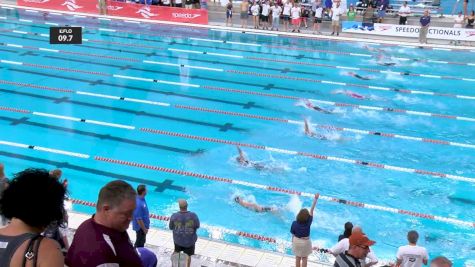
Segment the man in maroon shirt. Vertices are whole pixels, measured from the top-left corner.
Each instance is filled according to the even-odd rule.
[[[107,183],[100,191],[96,207],[96,214],[89,219],[83,222],[76,231],[74,238],[65,260],[66,265],[70,267],[95,267],[99,266],[118,267],[142,267],[142,262],[132,244],[126,231],[132,219],[133,212],[136,206],[136,194],[134,189],[127,183],[121,180],[118,180]]]

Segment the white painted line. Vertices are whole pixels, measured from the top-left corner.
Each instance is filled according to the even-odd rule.
[[[128,23],[139,24],[141,23],[137,21],[124,20],[124,22]]]
[[[84,154],[83,154],[67,151],[55,149],[47,148],[39,146],[34,146],[34,150],[42,151],[47,152],[53,153],[66,155],[75,157],[84,158],[88,158],[91,156]]]
[[[49,14],[58,16],[62,16],[64,14],[59,13],[51,12]]]
[[[384,169],[393,170],[404,172],[412,173],[416,170],[414,169],[406,168],[394,166],[388,165],[384,165]]]
[[[333,84],[337,85],[346,86],[346,83],[341,82],[337,82],[322,80],[322,83],[327,84]]]
[[[190,53],[201,54],[204,52],[191,50],[178,49],[168,48],[169,51],[181,52]]]
[[[55,49],[41,48],[37,48],[42,51],[54,52],[58,52],[60,51]]]
[[[474,99],[475,101],[475,96],[470,96],[456,95],[457,98],[466,99]]]
[[[401,73],[400,72],[388,71],[380,71],[380,73],[389,74],[393,74],[400,75]]]
[[[460,143],[452,142],[448,142],[452,145],[462,147],[471,148],[475,148],[475,145]]]
[[[328,160],[337,161],[343,162],[347,163],[356,164],[356,161],[355,160],[345,159],[346,158],[332,157],[331,156],[327,157]]]
[[[28,32],[22,31],[14,30],[11,32],[22,34],[28,34]]]
[[[197,88],[201,86],[194,84],[183,83],[175,82],[174,82],[159,80],[155,80],[155,82],[165,84],[175,85],[182,86],[193,87]]]
[[[432,116],[432,114],[430,113],[425,112],[411,111],[409,110],[405,112],[408,114],[416,115],[425,116]]]
[[[86,18],[86,16],[78,15],[74,15],[74,17],[79,18]]]
[[[457,120],[470,121],[475,122],[475,118],[461,117],[456,117]]]
[[[43,23],[49,25],[57,26],[60,24],[57,23],[47,22]]]
[[[153,79],[137,77],[129,76],[119,75],[113,74],[113,77],[120,78],[135,80],[151,82],[155,81]]]
[[[289,150],[276,148],[270,147],[265,147],[266,150],[275,152],[280,153],[288,154],[293,155],[299,154],[298,153],[297,151],[293,151]]]
[[[88,40],[89,42],[89,39],[83,38],[82,40],[87,42]]]
[[[55,118],[74,121],[78,122],[82,120],[79,118],[67,116],[58,115],[46,113],[38,112],[32,112],[32,114],[39,116]]]
[[[2,6],[3,9],[14,10],[14,8],[6,7],[7,6]]]
[[[190,38],[188,39],[199,41],[212,42],[219,43],[223,43],[223,41],[221,40],[203,39],[201,38]]]
[[[12,47],[23,48],[23,46],[22,45],[10,44],[6,44],[7,46]]]
[[[128,101],[133,102],[142,103],[154,105],[169,107],[170,105],[169,103],[159,102],[152,101],[146,100],[137,99],[133,98],[124,98],[124,101]]]
[[[40,34],[40,36],[44,37],[48,37],[49,39],[49,34]]]
[[[185,67],[195,69],[199,69],[208,70],[212,71],[223,72],[223,69],[214,68],[202,67],[198,66],[194,66],[184,65]]]
[[[100,31],[115,32],[117,31],[113,29],[102,28],[97,29]]]
[[[105,18],[99,17],[101,18],[97,18],[100,20],[111,21],[111,19]]]
[[[20,19],[19,20],[19,21],[24,22],[32,23],[33,21],[32,20]]]
[[[462,80],[467,81],[473,81],[471,82],[475,81],[475,79],[469,78],[462,78]]]
[[[232,41],[228,41],[225,43],[236,44],[244,46],[251,46],[260,47],[263,45],[257,44],[248,43],[236,42]]]
[[[360,105],[359,104],[357,108],[359,108],[371,110],[383,111],[384,109],[385,108],[370,106]]]
[[[336,66],[336,68],[341,69],[357,70],[360,70],[360,68],[352,67],[338,66]]]
[[[467,65],[471,66],[475,66],[475,63],[467,63]]]
[[[133,130],[136,128],[133,126],[118,124],[105,122],[92,120],[87,120],[84,122],[94,124],[107,126],[119,128]]]
[[[116,100],[120,100],[120,97],[108,95],[103,94],[99,94],[86,92],[80,91],[76,91],[77,94],[82,95],[86,95],[98,97],[112,99]]]
[[[388,91],[391,89],[386,87],[372,86],[368,86],[368,88],[380,90]]]
[[[158,65],[173,66],[180,66],[179,64],[171,63],[163,62],[151,61],[147,60],[143,60],[144,63],[154,64]]]
[[[208,55],[219,56],[225,57],[238,58],[243,58],[243,56],[236,55],[232,55],[217,53],[207,52]]]
[[[258,35],[269,36],[273,36],[275,37],[279,35],[275,34],[265,33],[251,32],[247,32],[247,31],[244,33],[252,35]]]
[[[4,17],[0,17],[0,19],[5,19],[6,20],[8,18]]]
[[[24,144],[11,142],[5,141],[0,140],[0,144],[11,146],[23,148],[28,148],[29,146]]]
[[[444,64],[448,64],[448,62],[446,61],[442,61],[432,60],[428,60],[428,62],[435,63]]]
[[[420,74],[419,76],[421,77],[432,78],[439,78],[440,80],[441,76],[435,75]]]
[[[12,64],[17,65],[21,65],[24,63],[20,62],[5,60],[0,60],[1,63]]]
[[[371,57],[371,55],[366,54],[354,53],[350,53],[350,55],[354,56],[367,57]]]
[[[394,135],[395,138],[405,139],[407,140],[422,141],[422,138],[413,137],[400,135]]]
[[[432,95],[434,95],[434,93],[432,92],[419,91],[415,90],[411,90],[411,93],[416,94]]]
[[[24,10],[27,12],[34,13],[38,13],[38,11],[34,10]]]

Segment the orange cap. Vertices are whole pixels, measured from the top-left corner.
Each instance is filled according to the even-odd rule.
[[[350,246],[354,245],[359,246],[369,246],[367,247],[374,245],[376,242],[372,240],[371,240],[365,235],[361,233],[355,233],[350,235],[349,240]]]

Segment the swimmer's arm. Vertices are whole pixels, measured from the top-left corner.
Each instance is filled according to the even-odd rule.
[[[314,198],[310,211],[310,216],[314,217],[313,216],[314,211],[318,198],[319,198],[319,194],[317,194],[319,193],[315,194]]]

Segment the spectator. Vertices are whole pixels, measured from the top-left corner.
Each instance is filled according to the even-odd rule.
[[[354,8],[353,4],[351,4],[347,13],[347,20],[350,21],[354,21],[356,16],[356,12]]]
[[[230,24],[232,28],[233,24],[232,19],[233,11],[233,7],[232,0],[228,0],[228,4],[226,6],[226,27]]]
[[[318,0],[314,2],[314,6],[312,8],[314,12],[314,18],[313,33],[315,34],[316,32],[320,34],[321,34],[321,26],[323,18],[323,8],[320,1],[319,2]]]
[[[290,0],[286,0],[288,1],[284,3],[282,15],[283,13],[284,31],[286,31],[287,33],[288,29],[289,23],[291,16],[292,3],[290,3]]]
[[[98,0],[98,4],[99,12],[101,15],[107,15],[107,5],[106,0]]]
[[[0,199],[2,196],[3,192],[9,185],[9,179],[5,176],[4,169],[4,164],[2,163],[0,163]],[[7,222],[6,218],[2,215],[0,215],[0,222],[1,226],[5,225]]]
[[[408,6],[406,1],[405,1],[398,11],[398,15],[400,16],[399,21],[399,25],[406,25],[407,23],[407,17],[411,14],[411,10],[409,6]]]
[[[200,0],[192,0],[192,8],[195,9],[200,9]]]
[[[427,265],[428,260],[428,256],[427,251],[424,247],[416,246],[419,236],[417,232],[413,230],[408,232],[407,237],[409,243],[408,245],[399,247],[397,254],[397,266],[404,267],[421,267],[422,264]]]
[[[374,23],[374,9],[372,5],[370,3],[363,13],[363,25],[364,23],[368,23],[370,24]]]
[[[290,231],[292,234],[292,250],[296,258],[296,267],[306,267],[308,258],[312,251],[312,244],[310,238],[310,227],[312,223],[313,219],[313,215],[316,204],[320,194],[315,194],[313,202],[310,211],[306,209],[301,209],[297,215],[296,220],[292,223]]]
[[[454,28],[462,28],[463,22],[464,24],[464,18],[461,11],[460,13],[459,11],[458,16],[455,17],[454,22]]]
[[[340,241],[345,238],[349,238],[350,234],[351,235],[353,227],[353,224],[350,222],[346,222],[344,226],[344,231],[342,235],[339,235],[338,240],[339,241]]]
[[[334,35],[336,31],[336,33],[337,37],[339,35],[340,25],[340,17],[342,13],[340,7],[340,2],[336,2],[336,6],[331,9],[332,27],[332,34],[330,35]]]
[[[349,237],[342,238],[336,245],[329,249],[328,253],[329,252],[335,256],[336,257],[340,254],[345,252],[345,251],[349,250],[350,246],[350,239],[353,234],[364,234],[362,231],[361,227],[357,226],[354,226],[351,231],[351,234]],[[375,254],[371,251],[369,251],[366,256],[366,257],[361,259],[361,263],[366,267],[368,267],[374,265],[378,263],[378,259]],[[346,223],[345,225],[345,233],[346,231]]]
[[[241,27],[243,28],[247,28],[247,25],[249,13],[249,4],[248,0],[243,0],[241,3],[240,7],[241,13],[240,12],[241,23]]]
[[[367,236],[361,233],[352,233],[349,239],[349,249],[346,251],[341,253],[336,257],[334,265],[336,267],[355,267],[362,266],[360,261],[365,259],[370,250],[370,246],[374,245],[377,242],[369,240]]]
[[[191,256],[194,255],[195,248],[195,244],[197,240],[197,236],[196,231],[200,226],[200,222],[197,215],[195,213],[188,211],[188,205],[186,201],[182,199],[178,201],[180,211],[173,214],[170,219],[169,228],[171,230],[173,230],[173,238],[175,247],[174,251],[178,253],[182,251],[189,256],[188,258],[187,267],[190,267],[191,261]]]
[[[452,262],[450,260],[443,256],[439,256],[435,258],[431,261],[430,267],[452,267]]]
[[[178,8],[182,8],[183,6],[183,1],[181,0],[173,0],[173,6]]]
[[[272,9],[272,25],[271,30],[276,29],[276,31],[279,31],[279,25],[280,15],[282,11],[282,9],[279,5],[275,4],[272,4],[271,11]]]
[[[193,0],[185,0],[185,8],[188,9],[192,9],[193,7]]]
[[[150,227],[149,210],[146,202],[145,197],[147,193],[147,189],[145,185],[141,184],[137,188],[136,207],[133,214],[133,229],[136,233],[135,247],[144,247],[146,240],[146,236]]]
[[[50,173],[51,176],[59,181],[61,180],[62,174],[62,170],[58,169],[53,169],[55,170],[51,170]]]
[[[302,18],[301,19],[304,24],[305,28],[308,28],[308,26],[307,22],[310,15],[310,10],[303,6],[299,7],[301,8],[301,14]]]
[[[471,13],[467,18],[467,23],[466,28],[473,28],[473,25],[475,21],[475,12],[473,9]]]
[[[100,190],[96,206],[96,214],[81,224],[76,231],[71,245],[66,257],[66,264],[70,267],[113,266],[142,267],[142,263],[140,258],[130,241],[129,237],[126,231],[131,221],[136,204],[136,191],[127,183],[120,180],[116,180],[108,183]]]
[[[143,247],[140,247],[136,248],[137,252],[139,255],[143,265],[143,267],[156,267],[158,262],[157,256],[151,251],[148,249]]]
[[[254,1],[252,6],[251,7],[251,12],[253,17],[253,21],[254,29],[258,29],[259,27],[259,4],[258,6],[257,1]]]
[[[294,4],[291,10],[292,22],[293,28],[292,32],[294,32],[296,31],[300,33],[301,15],[301,9],[296,2]]]
[[[377,22],[379,23],[383,23],[386,13],[386,7],[382,2],[379,6],[378,4],[377,15]]]
[[[66,224],[61,224],[61,225],[56,222],[52,222],[44,231],[42,235],[46,237],[56,241],[59,245],[64,256],[67,252],[69,248],[69,243],[67,237],[67,233]],[[65,217],[67,218],[66,211],[65,213]],[[66,218],[65,223],[67,220]]]
[[[420,22],[421,26],[419,34],[419,41],[421,44],[423,43],[427,44],[427,35],[430,23],[431,18],[429,12],[429,10],[425,10],[424,13],[424,15],[420,18]]]
[[[262,4],[261,19],[262,25],[262,29],[268,30],[269,17],[270,11],[270,6],[267,0]]]
[[[3,192],[3,196],[0,200],[0,211],[6,218],[11,219],[11,223],[0,230],[0,242],[4,245],[0,247],[0,266],[26,266],[37,266],[60,267],[64,267],[64,258],[57,242],[48,238],[44,238],[39,234],[45,230],[47,226],[54,222],[61,224],[64,217],[64,197],[65,191],[61,184],[45,170],[39,169],[28,169],[16,174],[9,187]]]

